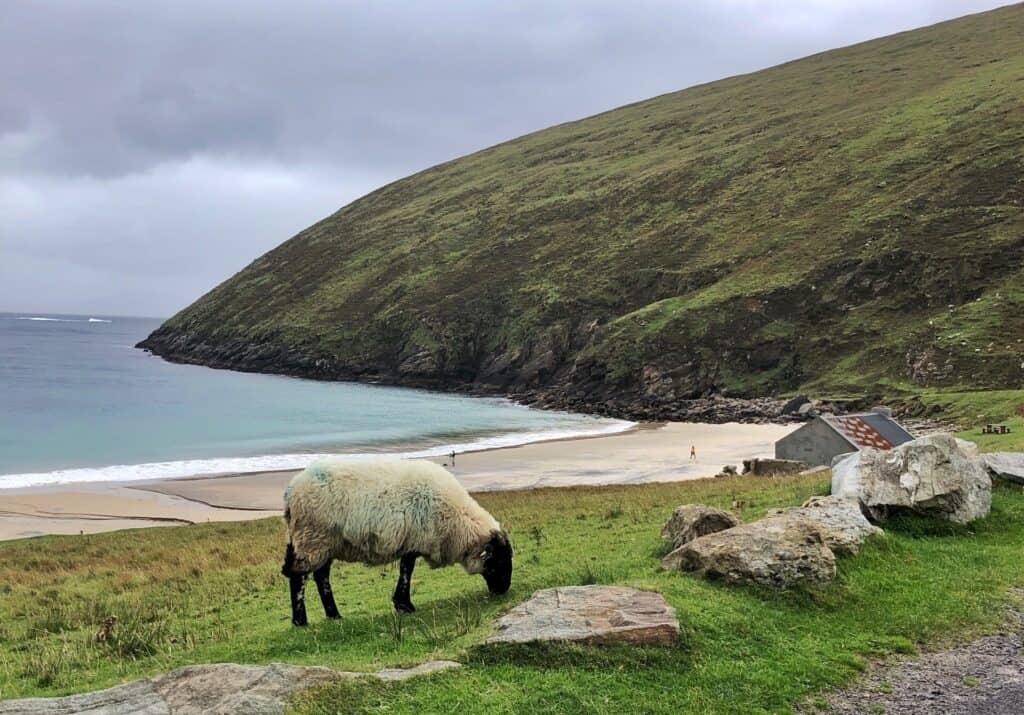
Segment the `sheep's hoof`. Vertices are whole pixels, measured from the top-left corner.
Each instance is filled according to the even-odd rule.
[[[412,613],[416,611],[414,605],[410,602],[395,602],[394,605],[396,611],[402,613]]]

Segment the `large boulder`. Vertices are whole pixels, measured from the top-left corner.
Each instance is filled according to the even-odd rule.
[[[573,642],[602,645],[621,642],[640,645],[672,645],[678,638],[680,630],[675,611],[659,593],[614,586],[589,585],[551,588],[538,591],[528,600],[513,609],[498,621],[497,632],[487,643],[525,643],[542,641]]]
[[[1024,485],[1024,452],[995,452],[983,454],[983,459],[990,474],[995,477],[1008,481]]]
[[[792,518],[804,520],[819,530],[826,545],[837,555],[843,556],[856,554],[862,544],[868,537],[883,533],[880,528],[871,524],[861,511],[859,504],[856,499],[831,496],[820,496],[811,498],[800,507],[770,510],[768,516],[788,516]]]
[[[667,570],[682,570],[721,579],[731,583],[755,583],[766,586],[784,589],[797,584],[822,585],[834,579],[836,573],[835,556],[826,543],[818,526],[805,518],[785,514],[774,516],[701,537],[683,545],[665,557],[661,566]]]
[[[673,550],[699,537],[734,527],[740,524],[739,519],[729,512],[716,508],[698,504],[688,504],[677,507],[661,531],[661,537],[670,544]]]
[[[935,434],[910,441],[886,451],[868,448],[839,459],[832,466],[832,495],[857,499],[874,522],[885,521],[892,512],[911,511],[964,524],[988,515],[991,505],[991,479],[974,444],[956,439],[949,434]]]

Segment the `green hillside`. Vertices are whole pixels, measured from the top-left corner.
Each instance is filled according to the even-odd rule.
[[[1024,374],[1024,5],[1015,5],[673,93],[520,138],[399,180],[344,207],[257,260],[168,321],[142,345],[170,359],[252,370],[506,392],[553,404],[642,416],[675,415],[681,400],[716,394],[749,397],[807,391],[833,395],[897,392],[922,388],[1020,388]]]

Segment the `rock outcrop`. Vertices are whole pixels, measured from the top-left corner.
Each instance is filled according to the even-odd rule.
[[[97,692],[56,698],[37,698],[0,702],[0,715],[129,715],[213,715],[243,713],[250,715],[274,715],[285,712],[290,701],[301,691],[340,680],[374,676],[382,680],[394,681],[460,666],[453,661],[433,661],[408,669],[391,669],[369,674],[337,671],[322,667],[275,664],[264,666],[221,664],[187,666],[156,677],[136,681]]]
[[[996,452],[984,454],[983,459],[990,474],[997,478],[1024,485],[1024,452]]]
[[[800,409],[805,405],[810,405],[811,401],[809,397],[805,395],[798,395],[785,403],[782,408],[782,414],[787,415],[793,415],[800,414]]]
[[[679,627],[675,611],[660,594],[625,587],[589,585],[551,588],[538,591],[528,600],[513,609],[498,621],[497,632],[487,643],[525,643],[542,641],[573,642],[600,645],[622,642],[639,645],[671,645],[679,638]]]
[[[855,555],[864,541],[871,536],[883,533],[880,528],[871,524],[860,510],[858,500],[832,496],[812,497],[800,507],[770,510],[768,516],[784,516],[805,521],[818,529],[826,545],[838,556]]]
[[[701,537],[682,546],[666,556],[662,563],[664,569],[692,572],[733,583],[755,583],[765,586],[784,589],[798,584],[823,585],[834,579],[836,571],[835,555],[825,542],[819,527],[806,518],[785,513]]]
[[[720,509],[698,504],[688,504],[677,507],[661,531],[661,537],[670,544],[673,550],[697,538],[737,526],[741,523],[737,517],[730,513]]]
[[[987,515],[991,506],[991,479],[974,443],[958,440],[947,434],[936,434],[910,441],[887,451],[867,448],[837,460],[833,465],[832,495],[857,499],[874,522],[885,521],[891,513],[905,510],[965,524]]]

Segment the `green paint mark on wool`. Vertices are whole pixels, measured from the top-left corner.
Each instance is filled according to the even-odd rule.
[[[330,473],[327,468],[319,466],[314,466],[309,469],[310,476],[319,483],[326,483],[330,477]]]

